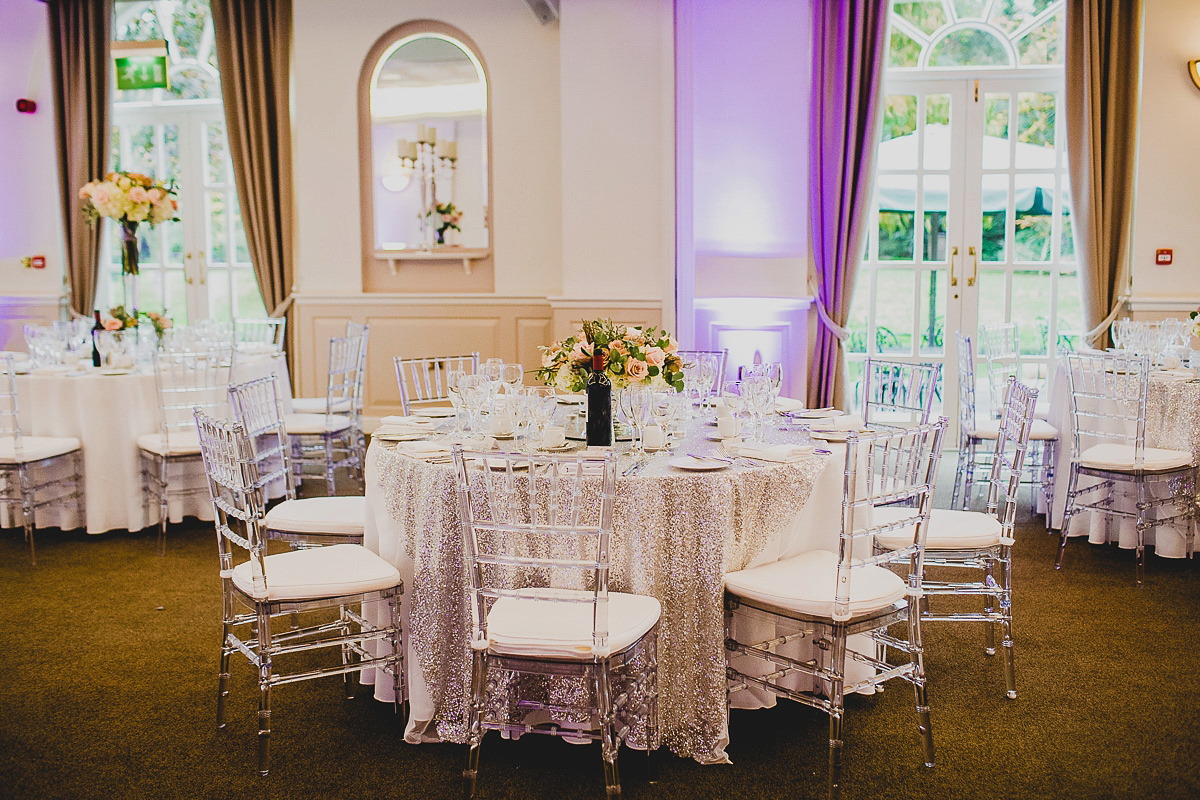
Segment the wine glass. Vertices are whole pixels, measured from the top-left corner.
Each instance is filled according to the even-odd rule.
[[[618,397],[620,409],[633,429],[633,447],[635,459],[639,461],[644,460],[646,456],[643,444],[643,432],[649,416],[653,395],[652,390],[644,384],[633,384],[620,390]]]
[[[542,438],[545,429],[552,419],[557,406],[557,397],[553,387],[541,386],[528,388],[527,393],[534,424],[536,424],[538,440]]]
[[[1129,319],[1118,319],[1111,325],[1111,333],[1114,346],[1120,350],[1124,350],[1128,344],[1129,324]]]
[[[773,408],[773,400],[770,381],[766,375],[758,374],[753,374],[745,378],[742,382],[747,404],[754,417],[755,423],[755,438],[758,442],[764,439],[764,424],[763,417],[768,410]]]
[[[702,393],[701,406],[706,405],[714,390],[718,376],[718,359],[715,354],[703,353],[698,356],[700,375],[700,388]]]
[[[495,383],[485,375],[479,374],[469,374],[461,377],[458,383],[458,389],[463,403],[467,411],[467,425],[468,431],[475,432],[482,430],[482,411],[491,396],[491,388]]]
[[[519,389],[522,383],[524,373],[522,365],[514,363],[515,364],[502,364],[501,371],[501,380],[506,388],[506,392],[510,394],[515,394]]]
[[[452,432],[457,432],[461,430],[462,426],[461,418],[463,403],[460,392],[460,383],[463,378],[470,373],[462,369],[452,369],[446,371],[446,381],[448,397],[455,412],[455,420]]]

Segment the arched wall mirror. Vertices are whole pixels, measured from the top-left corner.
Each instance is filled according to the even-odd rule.
[[[485,67],[468,37],[441,23],[422,21],[400,25],[376,42],[364,65],[366,111],[362,141],[364,239],[371,258],[388,263],[394,276],[401,262],[443,260],[460,261],[470,274],[472,261],[490,255],[489,90]]]

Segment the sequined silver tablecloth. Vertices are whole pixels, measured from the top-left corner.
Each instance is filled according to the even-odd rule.
[[[820,546],[833,547],[841,495],[840,457],[816,455],[796,463],[689,473],[671,468],[662,455],[637,475],[619,478],[613,516],[611,589],[654,596],[664,608],[659,630],[660,727],[663,743],[676,753],[703,762],[725,762],[727,719],[722,595],[723,574]],[[464,742],[469,672],[467,584],[452,465],[427,463],[398,453],[394,445],[373,441],[368,455],[366,544],[398,567],[406,585],[403,604],[411,714],[406,740],[413,742],[436,740]],[[699,423],[678,452],[709,452],[712,446],[703,439],[714,430]],[[376,695],[385,700],[390,680],[378,684]],[[808,503],[816,485],[821,502]]]

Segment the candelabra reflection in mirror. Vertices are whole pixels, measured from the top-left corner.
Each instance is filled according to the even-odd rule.
[[[421,250],[433,249],[438,224],[433,218],[439,205],[437,186],[439,178],[449,183],[452,195],[454,170],[457,160],[457,141],[438,140],[436,127],[417,124],[417,141],[399,139],[397,143],[403,185],[392,191],[400,191],[414,178],[418,180],[421,194],[419,215]]]

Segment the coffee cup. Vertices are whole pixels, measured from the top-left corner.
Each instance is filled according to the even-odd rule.
[[[565,427],[561,426],[546,426],[543,431],[541,444],[543,448],[558,448],[564,446],[566,442]]]
[[[660,449],[664,446],[665,440],[665,436],[662,427],[656,424],[652,424],[645,427],[643,431],[643,447],[647,449],[654,450]]]
[[[717,419],[717,426],[719,435],[723,439],[731,438],[737,435],[741,429],[741,421],[732,416],[719,416]]]

